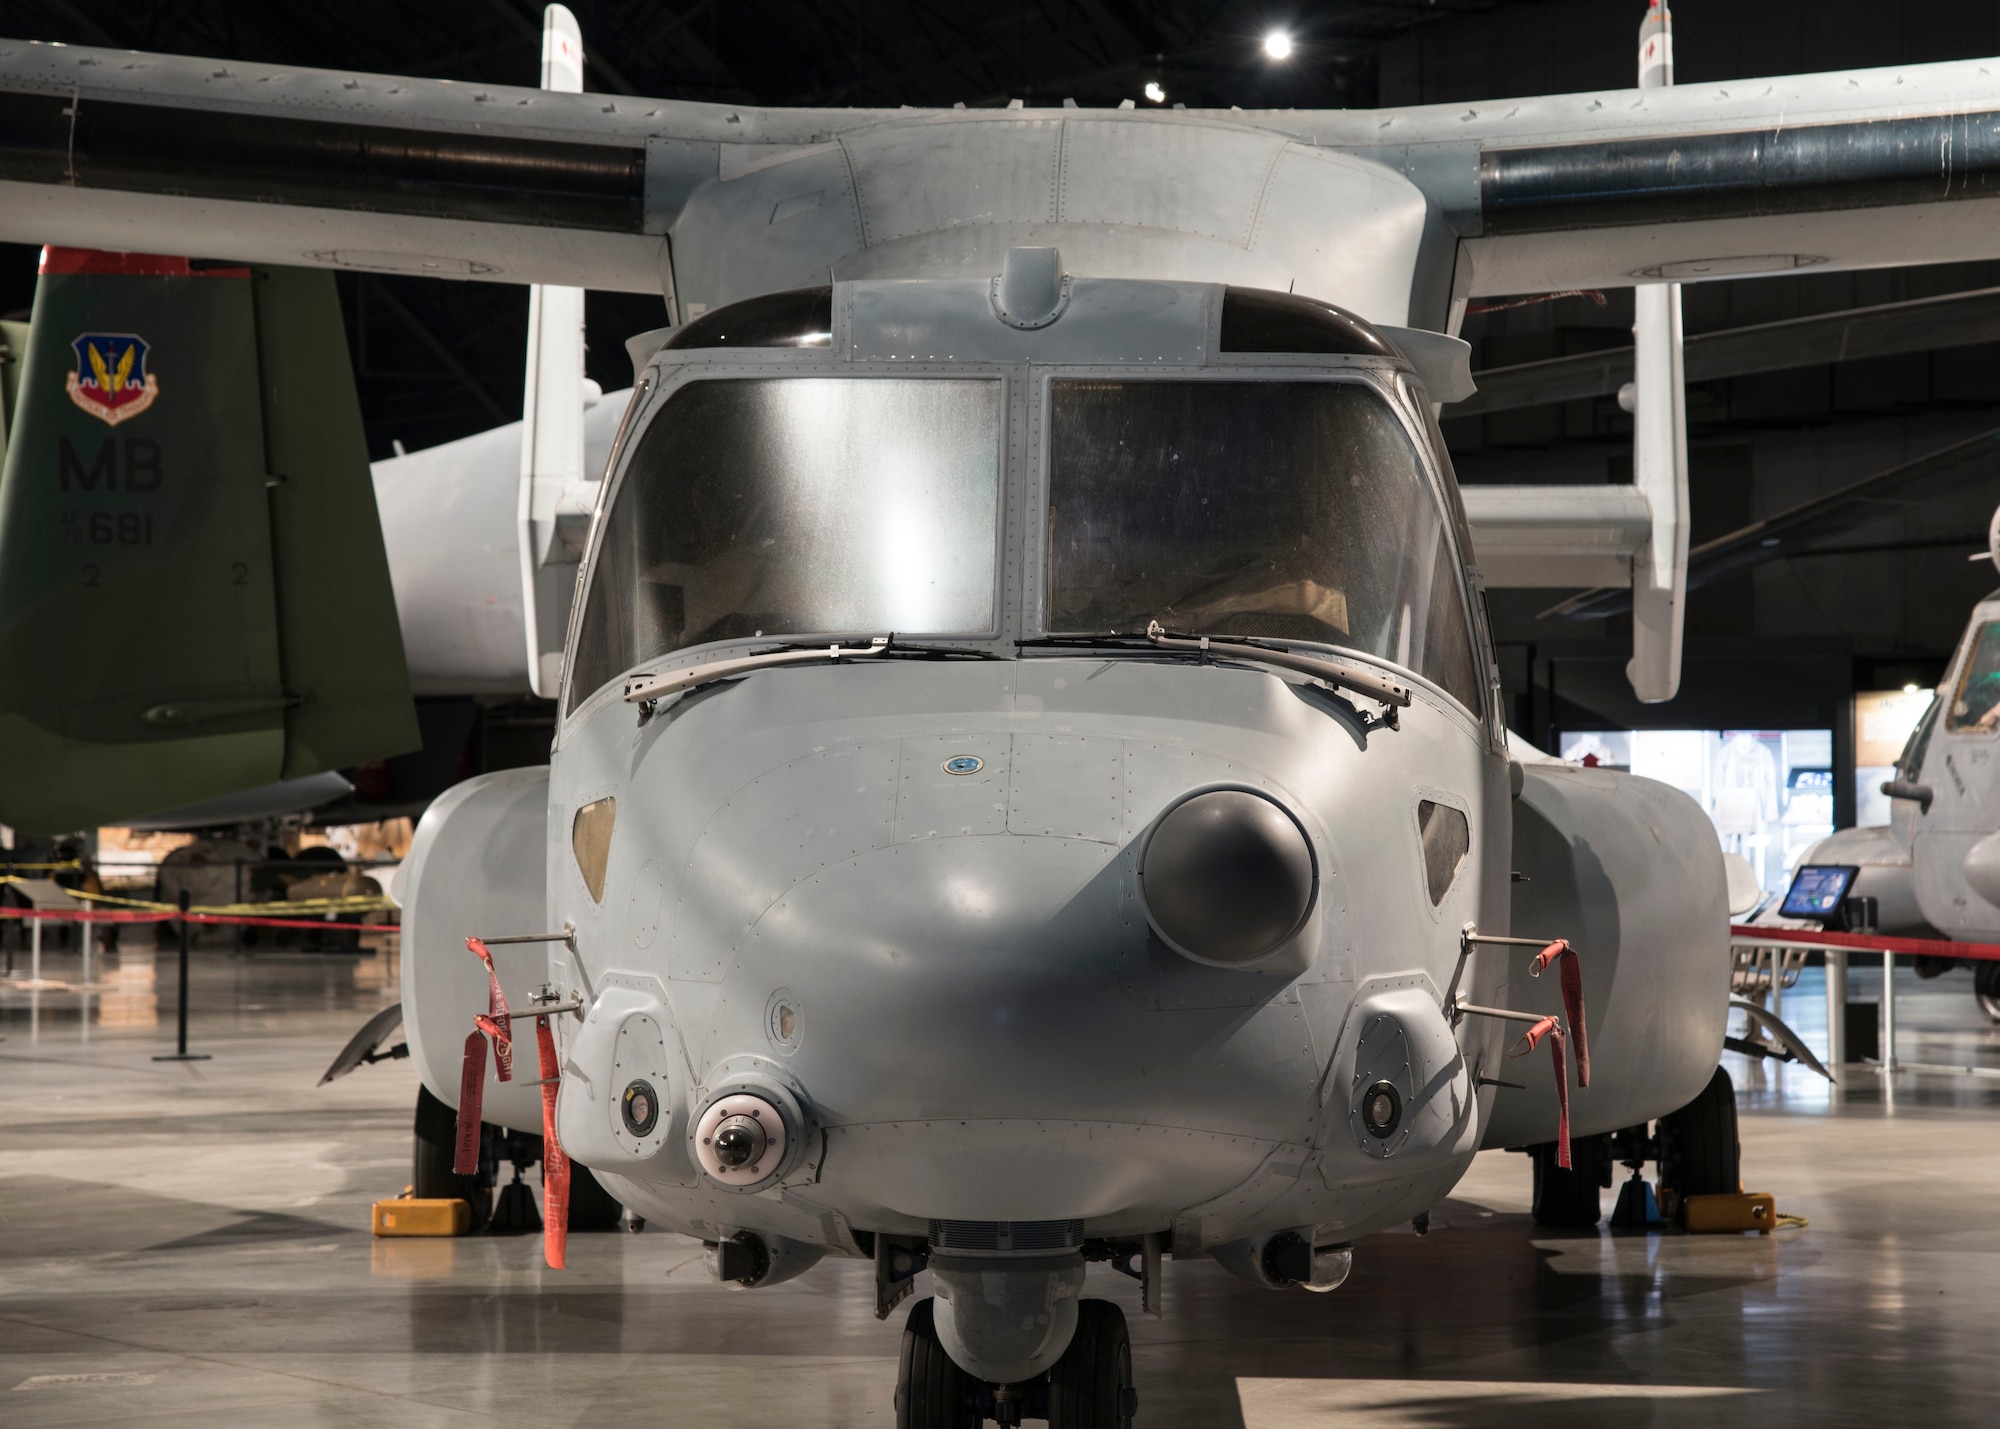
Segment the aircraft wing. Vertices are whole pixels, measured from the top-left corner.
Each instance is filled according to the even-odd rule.
[[[750,248],[782,248],[784,274],[817,272],[859,251],[957,225],[1075,221],[1103,195],[1086,184],[1014,183],[1010,167],[1067,163],[1068,142],[1051,131],[1112,124],[1126,173],[1172,162],[1176,191],[1162,212],[1125,218],[1169,230],[1215,218],[1219,196],[1250,163],[1274,194],[1297,172],[1252,154],[1348,155],[1406,175],[1461,249],[1456,296],[1730,276],[1811,266],[1901,265],[1992,256],[2000,185],[2000,60],[1371,111],[787,110],[578,94],[0,41],[0,238],[125,250],[211,252],[243,260],[644,291],[671,287],[664,237],[698,193]],[[734,180],[774,165],[792,166],[801,191],[757,212],[733,213],[723,193]],[[970,176],[952,192],[911,199],[912,170],[930,164]],[[745,257],[740,287],[770,270]]]
[[[1381,111],[1378,144],[1406,144],[1413,177],[1441,202],[1454,189],[1419,170],[1444,161],[1459,197],[1451,209],[1472,273],[1461,289],[1473,295],[1724,278],[1809,267],[1899,266],[1992,256],[1989,227],[2000,199],[2000,60],[1983,60]]]

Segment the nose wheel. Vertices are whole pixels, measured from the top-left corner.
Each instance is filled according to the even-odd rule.
[[[1131,1429],[1136,1414],[1137,1396],[1133,1381],[1131,1347],[1125,1318],[1118,1306],[1108,1301],[1087,1299],[1080,1302],[1079,1322],[1072,1343],[1049,1373],[1048,1416],[1051,1429]]]
[[[1078,1325],[1069,1347],[1048,1373],[1032,1383],[1001,1386],[975,1380],[948,1357],[936,1335],[933,1299],[924,1299],[912,1307],[903,1334],[895,1399],[897,1429],[976,1429],[988,1423],[1015,1427],[1030,1419],[1045,1419],[1052,1429],[1132,1429],[1137,1409],[1129,1335],[1122,1311],[1112,1302],[1090,1299],[1080,1301]]]
[[[977,1429],[984,1420],[975,1407],[976,1391],[983,1387],[948,1357],[937,1337],[934,1321],[934,1299],[926,1298],[913,1305],[905,1324],[900,1353],[898,1381],[895,1395],[896,1429]]]

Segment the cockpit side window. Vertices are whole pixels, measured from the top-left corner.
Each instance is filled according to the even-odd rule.
[[[1937,700],[1933,699],[1913,729],[1895,765],[1897,777],[1914,783],[1920,780],[1924,761],[1932,733],[1936,725],[1940,706]]]
[[[2000,622],[1989,621],[1982,624],[1972,637],[1966,659],[1946,715],[1947,732],[1991,732],[2000,728]]]
[[[821,286],[767,294],[734,303],[695,319],[678,329],[664,344],[664,349],[751,348],[827,348],[831,346],[832,311],[832,288]]]
[[[728,639],[817,635],[982,635],[995,630],[1003,430],[1002,383],[997,379],[811,378],[691,381],[669,397],[639,438],[605,520],[571,662],[569,710],[633,665],[691,646]]]
[[[1047,626],[1054,633],[1143,632],[1152,620],[1177,631],[1324,642],[1388,658],[1433,680],[1475,712],[1482,708],[1460,570],[1436,498],[1411,436],[1387,401],[1372,387],[1360,382],[1059,379],[1052,381]]]
[[[1226,353],[1341,354],[1393,358],[1399,355],[1380,334],[1355,314],[1323,300],[1257,289],[1226,286],[1220,314],[1219,348]]]

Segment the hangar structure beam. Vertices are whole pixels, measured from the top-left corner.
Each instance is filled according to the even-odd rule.
[[[1684,338],[1684,377],[1691,383],[2000,341],[2000,288],[1986,288],[1782,320]],[[1451,419],[1616,394],[1633,376],[1633,349],[1621,347],[1474,372],[1478,392],[1443,413]]]

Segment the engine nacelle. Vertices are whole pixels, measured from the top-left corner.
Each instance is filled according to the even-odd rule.
[[[465,946],[467,936],[546,932],[546,841],[549,769],[542,766],[489,773],[457,784],[432,803],[419,824],[405,865],[402,898],[402,1001],[410,1051],[426,1088],[450,1106],[458,1106],[464,1043],[476,1014],[487,1010],[490,988],[484,966]],[[484,1120],[539,1135],[543,1117],[531,1022],[523,1022],[514,1080],[502,1084],[488,1059],[483,1106]],[[548,980],[549,949],[540,943],[494,947],[495,966],[512,1009],[527,1008],[530,993]]]
[[[1703,1090],[1715,1071],[1725,1032],[1730,965],[1726,876],[1715,828],[1695,800],[1666,784],[1613,771],[1530,763],[1513,806],[1513,867],[1512,931],[1516,936],[1570,939],[1581,959],[1591,1080],[1587,1090],[1571,1082],[1571,1135],[1584,1136],[1631,1127],[1684,1106]],[[1543,1143],[1555,1139],[1557,1112],[1550,1056],[1540,1049],[1525,1060],[1506,1061],[1486,1074],[1525,1088],[1499,1087],[1483,1144],[1487,1148]],[[1561,1013],[1560,981],[1553,968],[1537,980],[1526,975],[1532,948],[1509,948],[1503,1003],[1514,1010]]]
[[[1909,830],[1892,825],[1842,829],[1813,845],[1801,858],[1801,864],[1854,865],[1859,871],[1848,896],[1855,898],[1872,897],[1877,900],[1875,929],[1885,934],[1923,936],[1931,931],[1919,901]]]

